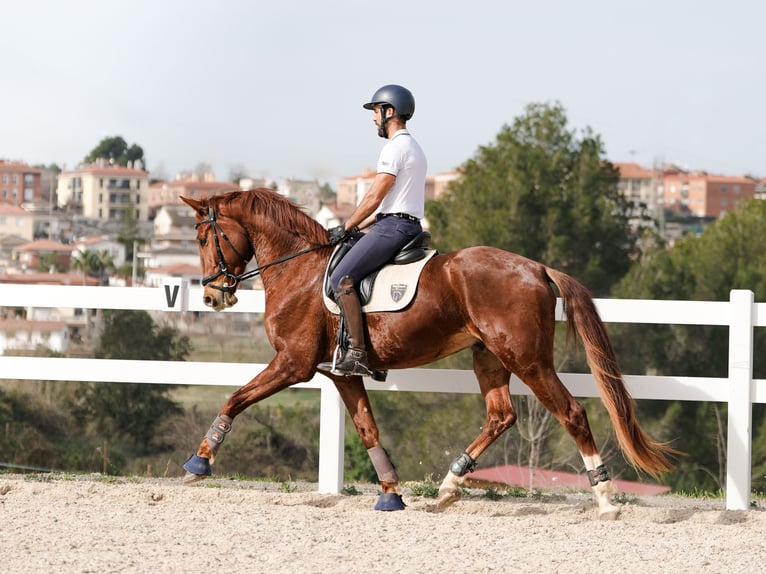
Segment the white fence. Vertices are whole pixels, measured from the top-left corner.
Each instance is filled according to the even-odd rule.
[[[728,378],[667,376],[625,376],[626,384],[635,399],[647,399],[726,402],[728,406],[726,506],[730,509],[749,509],[751,480],[752,403],[766,403],[766,380],[753,380],[753,328],[766,326],[766,303],[754,303],[753,292],[745,290],[732,290],[729,302],[665,301],[596,299],[599,312],[604,322],[729,326],[729,355]],[[195,385],[230,385],[232,381],[247,382],[264,368],[264,364],[246,363],[139,361],[95,359],[21,357],[0,356],[0,378],[14,380],[89,381]],[[3,307],[122,309],[177,312],[210,310],[202,304],[202,288],[189,286],[179,279],[157,288],[101,287],[0,284],[0,301]],[[320,374],[295,388],[321,389],[320,451],[318,484],[320,492],[338,493],[343,485],[343,463],[345,414],[341,400],[331,381]],[[472,371],[432,369],[391,371],[385,384],[366,379],[366,387],[371,390],[470,393],[479,392]],[[576,397],[599,397],[591,374],[562,374],[561,379]],[[238,291],[239,304],[223,313],[238,312],[263,313],[264,309],[263,291]],[[529,394],[529,390],[515,377],[511,380],[512,394]],[[560,300],[556,318],[562,319]]]

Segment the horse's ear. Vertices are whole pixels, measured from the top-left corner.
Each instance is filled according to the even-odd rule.
[[[182,196],[178,196],[182,201],[188,205],[198,213],[204,217],[207,213],[207,208],[205,204],[201,201],[195,200],[195,199]]]

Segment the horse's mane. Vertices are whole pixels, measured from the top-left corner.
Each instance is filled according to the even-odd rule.
[[[244,213],[259,214],[275,224],[279,228],[292,234],[299,236],[309,243],[320,244],[325,244],[328,240],[327,230],[298,206],[273,190],[265,188],[257,188],[252,190],[234,191],[218,196],[211,197],[209,201],[218,205],[225,205],[232,209],[239,209]]]

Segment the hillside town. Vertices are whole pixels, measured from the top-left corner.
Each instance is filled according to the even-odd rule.
[[[68,170],[56,171],[18,161],[0,159],[0,282],[18,284],[159,286],[169,278],[179,278],[198,286],[201,273],[192,212],[178,197],[203,198],[256,187],[269,187],[293,201],[328,229],[344,221],[368,190],[376,174],[370,168],[336,181],[335,191],[315,180],[286,179],[276,182],[254,177],[242,177],[238,182],[218,181],[213,173],[180,172],[172,181],[155,181],[139,159],[124,166],[103,159]],[[670,242],[688,233],[697,233],[747,199],[766,199],[766,180],[742,176],[716,175],[668,164],[648,167],[630,162],[613,164],[620,172],[618,188],[643,216]],[[6,311],[0,321],[0,350],[32,350],[42,343],[55,352],[65,352],[68,341],[76,337],[83,323],[82,310],[37,310],[23,321]],[[426,186],[426,200],[438,200],[460,175],[460,169],[429,175]]]

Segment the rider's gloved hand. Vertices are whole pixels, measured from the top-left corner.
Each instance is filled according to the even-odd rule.
[[[331,246],[335,246],[341,242],[346,238],[349,233],[346,230],[344,226],[340,225],[329,229],[329,242]]]

